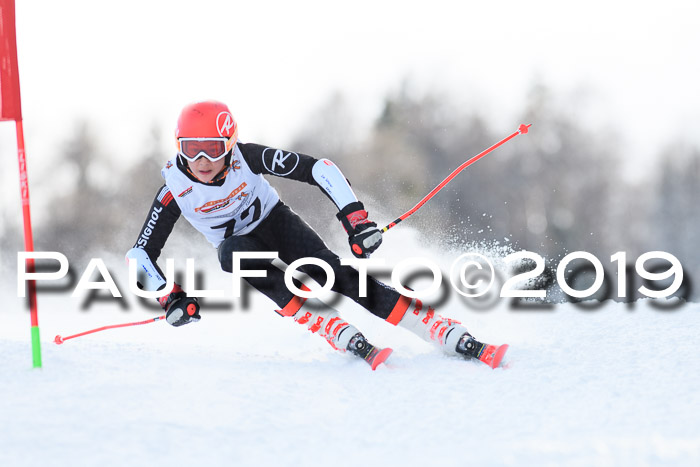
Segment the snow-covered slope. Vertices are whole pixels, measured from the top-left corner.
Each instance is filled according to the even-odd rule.
[[[103,325],[145,319],[155,314],[132,305],[128,312],[111,303],[95,304],[86,311],[79,311],[80,298],[46,294],[39,297],[44,369],[32,371],[28,315],[18,300],[0,312],[0,466],[138,465],[402,465],[700,465],[700,360],[697,355],[700,306],[688,304],[672,312],[659,311],[643,300],[633,307],[609,302],[596,311],[583,311],[570,304],[559,304],[550,311],[524,312],[509,309],[505,302],[487,311],[467,310],[459,300],[449,300],[440,311],[460,319],[476,336],[488,342],[512,344],[507,359],[511,368],[493,370],[483,365],[445,356],[410,334],[343,303],[343,313],[376,344],[396,349],[387,365],[374,372],[361,360],[334,352],[323,340],[275,314],[269,302],[256,297],[248,310],[205,312],[200,323],[175,329],[163,322],[107,331],[71,340],[60,346],[52,343],[55,334],[68,335]],[[399,256],[407,241],[384,245],[386,257]],[[226,274],[212,272],[219,284],[228,284]],[[11,281],[3,283],[10,298],[14,293]]]

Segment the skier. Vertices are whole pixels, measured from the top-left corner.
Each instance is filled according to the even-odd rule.
[[[166,182],[158,191],[135,245],[126,255],[139,263],[139,285],[146,290],[153,291],[164,289],[166,281],[156,261],[178,218],[182,215],[217,248],[219,261],[224,271],[231,272],[233,252],[278,252],[280,259],[288,264],[300,258],[313,257],[323,260],[332,267],[336,278],[332,290],[348,297],[381,319],[403,327],[450,353],[481,360],[495,368],[500,363],[507,346],[496,347],[476,341],[459,322],[442,317],[419,300],[403,296],[394,289],[368,275],[366,297],[359,296],[359,273],[351,266],[341,266],[339,257],[327,247],[317,233],[284,203],[263,175],[272,175],[305,182],[319,187],[338,209],[337,217],[346,231],[352,253],[357,257],[366,257],[377,249],[383,240],[381,233],[337,166],[328,160],[238,140],[238,126],[227,106],[214,100],[187,105],[180,113],[175,134],[178,152],[160,171]],[[380,349],[370,344],[360,331],[341,317],[338,312],[316,299],[307,299],[293,294],[285,285],[283,271],[273,265],[271,259],[240,259],[241,270],[264,270],[266,277],[245,277],[248,283],[276,303],[280,315],[288,317],[323,337],[335,349],[350,352],[366,360],[374,369],[390,355],[391,349]],[[199,303],[177,284],[159,299],[168,323],[176,327],[200,320]],[[325,283],[325,272],[317,265],[305,265],[298,269],[320,283]],[[297,287],[307,291],[302,284],[295,280]]]

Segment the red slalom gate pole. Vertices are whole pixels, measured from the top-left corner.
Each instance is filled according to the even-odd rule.
[[[0,56],[2,60],[0,66],[0,121],[15,120],[17,137],[19,172],[19,177],[24,227],[24,243],[26,252],[34,252],[30,214],[29,191],[22,119],[20,85],[17,54],[15,14],[15,0],[0,0]],[[36,295],[36,283],[31,279],[28,283],[28,301],[31,314],[31,335],[33,368],[41,368],[42,364]],[[35,269],[34,259],[26,259],[25,267],[27,272],[34,273]]]
[[[64,337],[57,335],[53,341],[57,344],[62,344],[67,340],[82,336],[89,334],[98,332],[110,329],[133,326],[147,324],[161,320],[165,318],[165,314],[157,317],[142,321],[129,323],[120,324],[112,325],[105,326],[73,335]]]
[[[441,190],[455,177],[462,171],[472,164],[508,141],[519,135],[528,133],[530,125],[521,124],[516,132],[513,133],[465,162],[456,169],[430,192],[418,203],[411,209],[389,224],[380,231],[384,233],[391,228],[412,215]]]
[[[26,160],[22,120],[16,120],[16,126],[20,180],[20,185],[24,226],[24,243],[26,252],[34,252],[30,210],[28,179],[26,167]],[[31,317],[31,332],[33,363],[33,368],[38,368],[42,367],[42,363],[40,341],[40,335],[38,321],[38,311],[36,295],[36,281],[30,280],[27,285],[28,289],[28,300]],[[26,271],[31,274],[35,272],[35,263],[33,258],[27,258]]]

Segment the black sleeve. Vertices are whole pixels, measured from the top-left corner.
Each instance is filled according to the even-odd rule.
[[[238,146],[246,162],[253,172],[257,174],[268,174],[304,182],[313,185],[318,186],[312,175],[312,168],[318,159],[304,154],[292,152],[252,143],[238,143]]]
[[[172,194],[167,186],[163,185],[159,190],[153,202],[148,215],[142,227],[134,247],[143,249],[148,255],[154,265],[160,254],[168,238],[181,214],[180,208],[174,200]]]

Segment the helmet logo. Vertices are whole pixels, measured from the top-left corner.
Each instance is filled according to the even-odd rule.
[[[232,116],[229,112],[224,111],[219,113],[217,117],[216,123],[218,132],[220,136],[226,136],[230,134],[235,125],[235,122]]]

